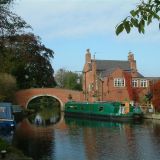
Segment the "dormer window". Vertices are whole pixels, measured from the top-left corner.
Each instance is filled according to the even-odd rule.
[[[114,87],[125,87],[125,79],[123,78],[115,78],[114,81]]]

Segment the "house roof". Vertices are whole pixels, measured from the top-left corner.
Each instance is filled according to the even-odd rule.
[[[95,60],[96,62],[97,71],[100,72],[102,77],[104,77],[108,75],[114,71],[115,69],[119,68],[125,71],[131,71],[131,70],[130,66],[129,61],[113,60]]]
[[[137,72],[137,77],[140,78],[145,78],[141,73]],[[136,78],[135,76],[134,78]]]
[[[144,77],[149,80],[156,81],[160,80],[160,77]]]

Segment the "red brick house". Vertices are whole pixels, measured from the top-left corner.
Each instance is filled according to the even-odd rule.
[[[85,100],[91,101],[92,102],[96,100],[105,101],[124,101],[135,102],[139,102],[141,98],[145,96],[149,91],[149,85],[150,80],[139,73],[137,69],[136,60],[135,61],[134,56],[130,51],[128,55],[128,60],[124,61],[118,60],[96,60],[94,57],[92,60],[90,50],[88,48],[85,57],[85,62],[83,72],[83,88],[84,96]]]

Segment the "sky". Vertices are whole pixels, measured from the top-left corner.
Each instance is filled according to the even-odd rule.
[[[94,54],[96,59],[103,60],[127,60],[128,53],[132,52],[137,62],[137,68],[140,73],[147,77],[160,77],[160,55],[159,51],[160,46],[159,43],[160,39],[159,35],[160,33],[158,25],[155,21],[149,26],[146,27],[146,31],[144,35],[138,33],[137,29],[132,30],[130,34],[124,32],[117,37],[115,33],[115,27],[125,18],[129,15],[130,10],[134,9],[141,0],[70,0],[17,0],[13,7],[13,11],[23,18],[26,22],[32,26],[33,30],[31,31],[36,35],[40,36],[43,44],[54,51],[54,57],[51,61],[55,72],[62,68],[71,71],[82,71],[85,61],[85,57],[86,49],[90,49],[93,58]]]

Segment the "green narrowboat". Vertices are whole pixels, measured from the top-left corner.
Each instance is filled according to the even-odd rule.
[[[92,103],[88,102],[84,102],[68,101],[65,105],[65,110],[64,110],[66,118],[67,117],[79,117],[92,119],[101,120],[107,120],[123,122],[138,120],[141,120],[143,117],[143,113],[139,106],[134,107],[128,103],[114,102],[94,102]]]

